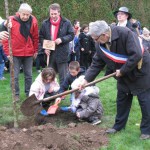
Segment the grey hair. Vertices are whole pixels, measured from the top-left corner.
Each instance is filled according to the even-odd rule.
[[[19,8],[18,12],[22,12],[20,11],[25,10],[29,12],[30,13],[32,13],[32,9],[31,6],[26,3],[22,3]]]
[[[104,33],[108,31],[109,31],[109,27],[107,23],[103,20],[99,20],[94,22],[89,23],[89,30],[88,34],[90,35],[94,35],[93,34],[97,36],[99,36]]]

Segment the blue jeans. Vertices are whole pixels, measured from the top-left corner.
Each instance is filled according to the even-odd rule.
[[[1,63],[0,66],[0,80],[3,76],[5,63]]]
[[[13,56],[14,67],[14,71],[15,85],[15,95],[19,95],[20,94],[19,83],[19,76],[21,64],[23,67],[24,78],[25,84],[25,93],[27,97],[29,93],[29,92],[32,82],[32,70],[33,62],[33,58],[32,56],[24,57],[19,56],[17,57],[18,56]]]

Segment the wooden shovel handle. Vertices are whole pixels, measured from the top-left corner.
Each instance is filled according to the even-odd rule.
[[[47,68],[49,65],[49,61],[50,55],[47,55]]]
[[[57,94],[53,96],[48,97],[42,100],[38,100],[35,104],[41,103],[42,102],[46,102],[52,99],[54,99],[58,97],[62,97],[61,96],[69,94],[74,92],[80,89],[78,88],[70,90],[69,90],[59,94]],[[85,85],[85,87],[90,86],[97,83],[107,79],[116,75],[116,72],[115,72],[111,74],[110,74],[99,79],[92,81],[94,82],[89,82],[89,83]]]

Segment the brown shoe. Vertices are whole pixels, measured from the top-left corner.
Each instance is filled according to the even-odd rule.
[[[105,133],[110,134],[114,134],[118,131],[112,128],[109,129],[105,131],[107,132]]]
[[[143,140],[150,139],[150,135],[146,134],[141,134],[140,139]]]

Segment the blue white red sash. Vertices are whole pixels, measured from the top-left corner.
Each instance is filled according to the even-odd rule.
[[[128,58],[128,56],[115,53],[110,51],[103,47],[99,45],[99,46],[102,51],[106,56],[107,57],[113,61],[117,63],[122,63],[122,64],[126,63],[126,62]]]
[[[113,61],[117,63],[121,63],[122,64],[126,63],[126,62],[128,58],[128,56],[120,54],[115,53],[108,50],[102,46],[99,45],[99,46],[102,51],[106,56],[107,57]],[[144,48],[142,44],[142,40],[143,39],[139,38],[140,46],[141,46],[142,54],[144,53]]]

